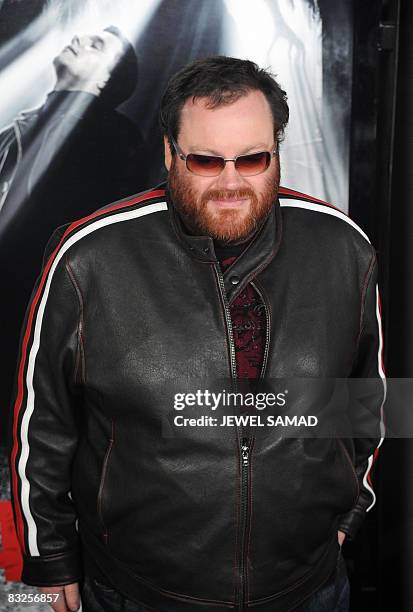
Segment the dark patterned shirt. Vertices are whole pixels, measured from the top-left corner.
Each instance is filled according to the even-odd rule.
[[[235,299],[230,306],[231,317],[235,344],[238,378],[259,379],[263,362],[266,333],[266,319],[265,308],[260,296],[251,284],[248,284]],[[220,259],[221,268],[224,270],[232,264],[235,260],[237,256],[232,256]],[[226,250],[223,248],[221,249],[216,249],[218,257]]]

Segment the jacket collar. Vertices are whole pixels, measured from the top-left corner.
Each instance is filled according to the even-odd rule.
[[[246,248],[237,258],[233,264],[225,270],[223,275],[226,292],[230,303],[245,287],[250,282],[266,267],[275,256],[279,248],[281,237],[281,212],[279,203],[277,199],[272,209],[263,226]]]
[[[228,299],[230,303],[256,275],[267,266],[277,253],[281,239],[281,214],[280,205],[277,199],[269,215],[261,228],[235,262],[224,271],[223,278]],[[208,236],[191,235],[187,231],[167,191],[168,208],[170,212],[172,224],[179,241],[192,258],[204,263],[218,265],[218,261],[215,253],[213,239]]]

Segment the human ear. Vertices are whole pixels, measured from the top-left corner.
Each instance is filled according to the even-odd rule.
[[[164,160],[165,166],[168,172],[169,172],[172,162],[172,154],[170,145],[169,140],[165,135],[164,137]]]

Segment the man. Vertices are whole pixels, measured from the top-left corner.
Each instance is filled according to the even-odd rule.
[[[99,158],[101,179],[108,189],[103,194],[100,183],[92,189],[90,177],[86,179],[89,190],[89,205],[97,188],[101,198],[107,198],[120,191],[137,185],[131,185],[131,163],[142,145],[142,138],[137,128],[122,115],[113,110],[131,96],[136,88],[138,73],[137,59],[134,49],[117,27],[110,26],[104,30],[93,34],[76,35],[53,60],[56,77],[56,83],[45,104],[37,109],[21,113],[13,123],[0,134],[0,188],[1,228],[6,220],[15,215],[30,196],[37,190],[46,173],[59,171],[61,180],[64,166],[80,158],[90,171],[97,170],[96,162],[89,156],[92,152]],[[17,177],[22,184],[15,195],[11,189]],[[121,178],[128,183],[121,186],[115,170],[122,172]],[[109,173],[111,181],[106,182],[103,170]],[[79,161],[74,166],[78,173],[82,168]],[[117,161],[120,156],[123,166]],[[104,154],[110,157],[106,162]],[[72,149],[76,148],[77,158]],[[24,165],[24,173],[19,169]]]
[[[350,377],[381,378],[381,339],[377,309],[375,252],[361,230],[340,211],[279,186],[279,144],[289,117],[285,94],[268,72],[245,60],[217,56],[192,63],[172,78],[161,103],[168,185],[117,203],[59,230],[51,240],[43,273],[35,290],[24,328],[15,400],[11,465],[16,525],[24,556],[23,582],[41,587],[43,594],[61,594],[55,610],[78,609],[80,586],[84,610],[243,611],[252,608],[265,612],[348,610],[348,584],[340,549],[344,537],[353,537],[375,498],[367,478],[380,435],[355,439],[284,437],[273,427],[259,433],[251,426],[176,427],[168,432],[175,390],[186,391],[202,383],[205,394],[229,377],[235,389],[260,379],[271,385],[286,378],[306,383],[294,388],[290,409],[315,410],[331,379]],[[382,389],[368,406],[378,418],[383,397]],[[197,395],[186,395],[192,406]]]
[[[131,96],[137,84],[138,70],[137,58],[132,46],[117,28],[111,26],[99,32],[75,36],[70,45],[66,46],[54,60],[56,83],[42,108],[22,113],[0,136],[0,267],[4,294],[13,295],[13,300],[3,300],[0,309],[2,320],[9,321],[0,334],[2,377],[2,384],[0,396],[2,406],[9,405],[14,369],[10,356],[17,353],[19,332],[33,285],[40,269],[45,246],[53,230],[74,218],[81,217],[110,202],[141,190],[146,186],[146,163],[143,139],[137,127],[125,116],[115,110],[118,105]],[[3,407],[1,414],[3,424],[7,415]]]

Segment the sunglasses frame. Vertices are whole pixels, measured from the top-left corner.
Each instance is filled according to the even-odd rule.
[[[256,176],[266,171],[271,163],[271,159],[278,153],[279,145],[278,141],[275,144],[275,148],[271,151],[259,151],[255,153],[247,154],[240,155],[234,158],[224,158],[223,156],[213,155],[202,155],[203,157],[208,157],[215,158],[223,160],[224,164],[221,170],[216,174],[201,174],[194,172],[188,167],[188,163],[187,158],[191,155],[200,155],[200,154],[192,153],[185,155],[181,148],[172,136],[169,137],[180,159],[185,162],[187,170],[193,174],[197,176],[211,177],[219,176],[224,170],[227,162],[234,162],[235,169],[238,171],[241,176]],[[253,155],[259,154],[260,153],[266,153],[270,154],[270,160],[268,164],[265,169],[259,172],[251,174],[244,174],[240,173],[235,166],[236,162],[239,158],[246,157]]]

